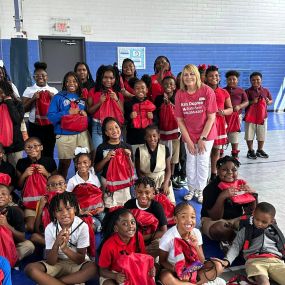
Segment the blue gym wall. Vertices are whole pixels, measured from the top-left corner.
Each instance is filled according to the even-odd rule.
[[[260,71],[263,75],[263,86],[269,88],[275,99],[283,83],[285,72],[285,45],[276,45],[222,44],[185,44],[133,43],[128,43],[122,42],[118,43],[110,42],[86,42],[86,60],[90,67],[94,78],[97,68],[102,64],[112,64],[117,61],[117,46],[141,46],[146,47],[146,70],[137,70],[140,76],[146,73],[153,74],[153,65],[155,58],[159,55],[164,55],[168,57],[171,63],[172,70],[175,75],[180,72],[184,65],[190,63],[199,64],[204,63],[217,65],[221,71],[222,79],[221,86],[225,85],[224,73],[230,69],[238,69],[241,73],[240,84],[244,89],[250,85],[249,80],[249,74],[254,71]],[[33,72],[33,63],[39,59],[39,50],[38,41],[34,40],[29,40],[29,57],[30,71]],[[10,63],[10,40],[3,40],[2,46],[3,48],[3,59],[9,71]],[[273,104],[268,108],[273,109]]]

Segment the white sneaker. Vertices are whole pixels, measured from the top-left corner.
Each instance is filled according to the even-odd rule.
[[[195,190],[191,189],[190,191],[189,189],[188,195],[187,193],[184,197],[184,200],[188,201],[192,200],[193,196],[194,198]]]
[[[197,190],[196,193],[197,193],[197,197],[198,203],[202,204],[203,202],[203,191],[201,190]]]

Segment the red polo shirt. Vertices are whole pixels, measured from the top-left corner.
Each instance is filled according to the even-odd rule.
[[[226,90],[219,87],[217,87],[214,91],[216,95],[217,108],[220,110],[224,110],[225,108],[225,103],[226,99],[230,97],[229,93]]]
[[[117,258],[121,255],[121,251],[124,251],[129,254],[133,252],[136,252],[136,235],[130,239],[129,243],[127,244],[122,241],[119,236],[118,233],[114,233],[104,244],[100,253],[98,265],[102,268],[107,268],[112,271],[120,272],[121,270],[117,263]],[[142,234],[139,231],[138,236],[138,240],[140,251],[140,253],[146,253],[145,248],[145,246]]]
[[[231,100],[233,107],[241,104],[248,101],[248,98],[246,92],[241,88],[240,87],[232,88],[228,86],[227,86],[223,89],[227,90],[230,95]],[[240,112],[241,114],[241,109]]]

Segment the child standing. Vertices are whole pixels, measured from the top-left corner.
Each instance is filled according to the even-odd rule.
[[[158,127],[154,125],[151,125],[146,128],[145,133],[145,145],[141,146],[136,150],[135,157],[135,162],[136,170],[138,177],[147,176],[154,179],[156,185],[156,189],[160,189],[170,200],[175,205],[175,199],[170,179],[171,175],[170,157],[170,153],[168,147],[159,143],[159,132]]]
[[[247,143],[248,149],[247,158],[252,159],[256,159],[257,157],[266,158],[270,157],[263,149],[266,136],[267,126],[267,106],[273,104],[272,96],[269,90],[263,87],[262,86],[262,74],[259,72],[253,72],[250,76],[250,80],[252,85],[249,89],[245,90],[247,94],[249,102],[249,106],[247,107],[244,119],[245,123],[245,139]],[[258,142],[258,148],[255,154],[253,147],[253,140],[255,136]]]
[[[120,265],[116,262],[120,255],[124,253],[126,254],[137,253],[145,253],[145,247],[143,238],[140,232],[137,231],[136,220],[129,210],[122,208],[119,209],[107,214],[103,223],[103,239],[99,249],[99,260],[98,264],[100,268],[100,285],[110,285],[121,284],[125,282],[126,278],[125,274],[121,270]]]
[[[52,284],[57,285],[82,283],[87,281],[95,276],[97,271],[96,266],[93,262],[89,261],[86,254],[89,243],[89,237],[88,226],[77,216],[79,213],[79,207],[75,195],[72,193],[64,192],[57,195],[51,200],[49,211],[52,222],[45,228],[46,260],[27,265],[24,272],[32,279],[39,284]]]
[[[220,156],[220,151],[223,147],[223,145],[227,144],[227,140],[226,125],[225,116],[232,114],[233,110],[229,93],[225,90],[219,87],[220,77],[219,72],[217,67],[212,65],[207,68],[206,73],[206,84],[214,90],[216,96],[216,100],[218,111],[216,114],[216,119],[217,137],[214,141],[214,144],[212,148],[211,155],[211,176],[210,180],[213,180],[216,176],[217,169],[216,168],[216,163]]]
[[[17,164],[16,169],[18,180],[18,186],[23,189],[26,181],[30,176],[37,172],[43,175],[47,179],[50,175],[55,173],[57,168],[54,158],[46,157],[42,156],[43,147],[41,141],[35,137],[31,137],[25,141],[25,152],[27,153],[27,157],[19,160]],[[34,229],[34,224],[36,213],[35,209],[25,209],[24,214],[25,212],[26,229],[32,233]],[[34,185],[36,187],[40,185]]]
[[[164,77],[162,83],[164,91],[164,94],[156,97],[155,104],[158,110],[159,117],[158,122],[159,120],[160,138],[160,143],[168,146],[170,152],[171,162],[171,177],[173,178],[174,174],[174,170],[175,164],[179,163],[180,142],[179,135],[180,137],[177,121],[174,114],[175,102],[175,93],[176,87],[175,78],[171,77]]]
[[[125,202],[131,198],[130,193],[129,187],[124,188],[116,191],[110,194],[106,189],[107,185],[106,177],[110,161],[115,155],[115,149],[123,148],[125,152],[129,157],[131,164],[132,151],[131,146],[121,141],[121,128],[118,122],[115,118],[107,117],[103,122],[102,128],[103,136],[103,143],[99,145],[96,151],[95,160],[95,172],[101,172],[101,178],[102,186],[104,193],[104,202],[106,208],[111,208],[115,206],[123,206]],[[116,170],[120,172],[120,169]]]
[[[49,212],[48,214],[48,209],[51,199],[57,194],[63,193],[66,189],[66,184],[65,180],[61,175],[57,174],[50,175],[47,181],[47,195],[41,198],[37,205],[35,222],[34,227],[34,232],[31,237],[32,242],[40,245],[45,246],[44,231],[46,226],[51,222]]]
[[[131,144],[133,152],[134,153],[138,146],[144,144],[144,140],[145,128],[154,121],[156,121],[156,117],[154,115],[155,105],[147,99],[147,95],[148,89],[145,80],[138,80],[134,82],[134,91],[135,97],[130,101],[125,104],[125,117],[127,124],[127,143]],[[135,124],[134,120],[140,120],[139,124]],[[142,110],[145,109],[145,111]]]
[[[231,143],[232,149],[231,153],[233,157],[237,158],[239,153],[238,144],[239,143],[238,132],[240,131],[241,117],[242,110],[248,106],[248,100],[247,95],[243,89],[238,86],[238,81],[240,74],[236,70],[231,70],[226,73],[227,85],[224,89],[228,91],[233,107],[233,114],[226,116],[226,120],[228,125],[227,133],[229,143]],[[231,125],[239,126],[238,130],[230,130]]]
[[[123,115],[124,111],[123,107],[124,103],[124,98],[120,91],[120,78],[116,68],[111,65],[107,66],[101,65],[97,71],[96,78],[96,82],[95,87],[90,90],[88,97],[88,113],[93,116],[92,129],[92,137],[93,145],[96,151],[98,146],[102,143],[102,123],[106,115],[102,120],[100,112],[102,106],[106,100],[113,100],[113,103],[117,105],[119,112]]]
[[[284,257],[284,237],[280,230],[277,227],[274,220],[276,211],[273,205],[266,202],[261,202],[256,206],[252,218],[245,223],[238,232],[236,237],[225,258],[224,265],[229,266],[239,254],[241,250],[246,261],[245,266],[247,277],[256,284],[263,285],[270,285],[269,278],[281,285],[285,285],[285,267],[283,259]]]
[[[159,258],[161,266],[165,269],[160,273],[160,279],[165,285],[194,284],[203,284],[201,283],[189,283],[189,276],[186,276],[178,278],[176,274],[175,265],[176,261],[175,246],[175,240],[176,238],[185,240],[189,245],[192,249],[194,257],[196,255],[196,260],[203,263],[205,259],[202,247],[202,236],[199,230],[195,228],[196,224],[196,213],[194,208],[186,202],[182,202],[176,206],[174,214],[176,222],[176,225],[171,228],[165,233],[161,239],[159,244],[160,252]],[[205,284],[226,284],[226,282],[220,278],[216,278],[213,282],[202,283]]]
[[[5,227],[11,231],[14,243],[15,243],[18,255],[18,259],[21,260],[25,257],[31,255],[34,251],[35,247],[31,241],[25,239],[25,227],[24,218],[21,211],[18,207],[9,206],[12,200],[9,189],[6,185],[0,184],[0,227]],[[7,239],[5,242],[10,243]]]
[[[15,96],[11,83],[8,81],[3,80],[2,82],[0,79],[0,108],[1,124],[0,143],[4,144],[4,149],[8,160],[15,168],[18,160],[22,157],[24,143],[21,131],[21,124],[24,117],[24,110],[22,102]]]
[[[59,161],[58,172],[66,179],[71,160],[74,156],[74,151],[77,146],[86,147],[91,151],[90,137],[88,131],[87,132],[88,123],[85,100],[81,95],[81,86],[80,81],[76,73],[72,72],[68,72],[64,77],[62,91],[53,97],[48,112],[48,119],[53,123],[56,136],[56,141],[58,149],[58,155]]]

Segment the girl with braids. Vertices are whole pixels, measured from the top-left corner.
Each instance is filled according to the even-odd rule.
[[[85,100],[82,96],[80,80],[75,72],[68,72],[64,77],[63,82],[62,91],[53,97],[48,112],[48,119],[53,123],[56,136],[56,141],[58,149],[58,154],[59,162],[58,171],[65,179],[71,162],[74,157],[74,152],[77,146],[86,147],[91,151],[90,136],[87,130],[87,125],[88,125]]]
[[[5,80],[1,81],[0,79],[0,100],[1,110],[0,114],[2,123],[7,130],[1,128],[3,139],[2,141],[2,137],[0,142],[4,145],[4,150],[7,156],[9,162],[15,167],[18,161],[22,156],[22,152],[24,147],[24,143],[23,138],[21,132],[21,125],[24,115],[24,109],[21,101],[16,97],[11,84],[9,81]],[[7,141],[8,133],[10,133],[10,137],[9,142]]]
[[[33,76],[35,81],[34,85],[26,88],[23,94],[23,103],[25,112],[29,112],[28,129],[28,133],[30,137],[38,137],[43,143],[43,154],[44,156],[53,158],[53,155],[55,144],[54,126],[50,122],[46,125],[41,125],[36,115],[36,105],[44,94],[44,93],[48,93],[51,98],[58,93],[57,89],[48,85],[47,80],[48,82],[47,68],[47,64],[44,62],[34,62],[34,74]]]
[[[110,161],[115,155],[115,149],[123,148],[125,152],[129,157],[131,162],[132,154],[131,146],[121,141],[121,128],[119,122],[114,118],[108,117],[104,119],[102,126],[103,143],[99,145],[96,151],[94,166],[96,172],[101,172],[101,176],[102,188],[104,192],[104,202],[106,208],[111,208],[117,206],[123,206],[125,202],[131,198],[130,193],[129,187],[124,188],[116,191],[112,193],[107,192],[106,189],[107,184],[106,179],[108,169]],[[120,172],[120,169],[116,170]]]
[[[89,243],[89,235],[88,226],[77,216],[79,213],[79,208],[77,200],[73,193],[65,192],[54,196],[51,201],[49,207],[49,213],[52,222],[45,228],[46,260],[27,265],[25,269],[26,274],[38,284],[52,284],[56,285],[84,283],[95,276],[97,271],[95,263],[89,261],[86,254]]]
[[[98,68],[96,75],[96,82],[95,87],[90,90],[88,97],[88,113],[93,116],[92,129],[92,137],[93,145],[95,149],[102,143],[102,120],[100,111],[103,103],[109,98],[114,101],[117,106],[123,115],[124,110],[123,108],[124,100],[124,96],[120,93],[121,89],[120,84],[120,78],[119,74],[118,69],[110,65],[106,66],[103,65]]]
[[[145,253],[145,247],[143,238],[141,233],[137,231],[136,220],[130,211],[124,208],[120,208],[107,214],[103,221],[103,227],[102,231],[103,235],[103,239],[99,249],[99,260],[98,264],[100,268],[100,285],[111,285],[120,284],[125,283],[126,277],[117,261],[120,256],[123,252],[127,254],[136,253]]]
[[[252,193],[253,191],[248,184],[244,180],[239,189],[235,186],[221,187],[221,182],[230,184],[238,180],[238,169],[241,163],[235,158],[230,156],[226,156],[217,160],[217,166],[218,175],[216,179],[207,185],[203,192],[203,202],[201,214],[202,233],[206,235],[211,239],[221,241],[232,241],[235,235],[235,231],[234,227],[239,223],[240,218],[244,213],[244,208],[242,204],[237,204],[232,202],[231,198],[237,194],[241,190],[246,193]]]

